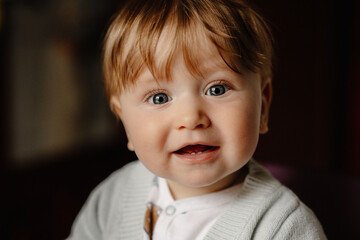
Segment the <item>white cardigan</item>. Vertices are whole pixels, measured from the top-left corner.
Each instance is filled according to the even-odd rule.
[[[305,240],[320,239],[327,239],[320,224],[312,211],[303,204],[292,191],[282,185],[266,170],[252,159],[249,163],[249,171],[242,188],[235,200],[223,213],[206,235],[205,239],[210,240],[257,239],[261,240],[270,239],[289,239],[294,240],[301,239]],[[144,214],[148,195],[154,180],[154,175],[143,166],[140,161],[134,161],[115,172],[97,187],[93,191],[77,217],[68,240],[133,240],[142,239]]]

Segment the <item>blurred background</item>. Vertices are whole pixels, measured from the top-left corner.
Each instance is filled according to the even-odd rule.
[[[110,113],[103,90],[100,63],[102,40],[111,17],[121,4],[121,0],[0,0],[0,101],[1,111],[0,126],[1,132],[0,159],[0,238],[8,240],[33,239],[64,239],[69,233],[72,222],[92,189],[114,170],[135,159],[136,155],[126,150],[126,138],[121,126]],[[261,137],[255,157],[285,184],[294,190],[306,204],[312,208],[322,223],[329,239],[360,239],[360,197],[360,2],[355,0],[337,0],[327,1],[298,0],[294,1],[278,0],[253,0],[254,4],[270,23],[276,39],[276,59],[274,75],[274,97],[272,106],[269,133]]]

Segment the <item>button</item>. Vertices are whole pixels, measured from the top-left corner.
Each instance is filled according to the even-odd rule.
[[[166,215],[171,216],[175,214],[176,210],[176,208],[174,206],[170,205],[166,207],[165,211]]]
[[[159,208],[156,212],[157,216],[160,216],[161,212],[161,210]]]

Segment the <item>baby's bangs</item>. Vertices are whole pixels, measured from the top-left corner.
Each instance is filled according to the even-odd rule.
[[[169,33],[163,33],[173,28],[173,23],[167,23],[157,26],[155,29],[153,25],[150,32],[143,28],[142,31],[139,35],[139,40],[137,48],[141,56],[141,59],[143,63],[143,68],[138,70],[141,72],[146,68],[150,71],[153,76],[155,80],[171,80],[171,67],[175,53],[178,47],[177,33],[175,32],[169,35]],[[166,34],[167,41],[168,45],[160,44],[160,38],[165,34]],[[161,53],[161,58],[159,57],[159,53]]]
[[[146,66],[150,69],[155,79],[162,79],[171,80],[171,66],[175,52],[181,51],[187,68],[192,75],[202,77],[201,71],[198,68],[199,64],[197,54],[199,49],[199,45],[207,41],[214,47],[222,58],[225,64],[236,73],[240,73],[245,70],[256,72],[260,72],[263,77],[267,77],[271,76],[272,60],[272,38],[270,30],[262,18],[248,6],[234,2],[221,5],[221,1],[216,3],[204,0],[201,5],[194,1],[179,1],[177,6],[170,11],[165,23],[158,28],[152,34],[143,36],[141,46],[147,46],[143,49],[142,56],[144,57]],[[155,67],[155,52],[159,50],[158,42],[165,25],[173,30],[171,44],[165,49],[161,49],[163,57]]]
[[[199,65],[197,53],[200,38],[207,38],[206,34],[204,34],[205,29],[197,17],[194,13],[194,9],[190,9],[184,5],[184,1],[179,1],[178,4],[173,6],[166,11],[162,11],[163,16],[157,16],[152,19],[143,19],[138,28],[139,39],[137,47],[143,60],[144,66],[148,68],[155,80],[159,81],[160,80],[171,81],[172,64],[175,55],[182,53],[187,68],[190,73],[195,76],[201,76],[201,72],[197,66]],[[161,40],[162,36],[167,39],[165,45]],[[161,59],[157,56],[161,51]],[[143,69],[138,69],[140,73]]]
[[[234,1],[228,0],[227,2],[223,1],[208,1],[200,7],[196,8],[199,20],[206,29],[207,36],[217,49],[227,66],[237,73],[241,73],[245,69],[254,72],[260,72],[266,75],[266,68],[271,67],[272,49],[272,37],[269,29],[264,21],[259,15],[243,2]]]
[[[152,24],[149,20],[139,24],[138,33],[139,38],[134,50],[138,52],[141,56],[141,62],[144,64],[139,64],[139,59],[137,59],[131,67],[132,71],[137,74],[132,75],[138,77],[145,68],[149,69],[155,80],[160,81],[171,81],[172,64],[175,54],[183,53],[183,59],[188,70],[193,76],[202,76],[201,72],[198,68],[199,64],[197,53],[199,48],[199,42],[204,38],[211,43],[211,39],[206,36],[205,32],[206,30],[198,20],[194,14],[187,12],[179,5],[178,7],[169,12],[165,21],[158,24]],[[166,37],[167,39],[166,44],[161,44],[161,37]],[[129,58],[133,58],[136,54],[130,55]],[[161,51],[161,59],[157,56]],[[133,83],[137,79],[131,79]]]
[[[190,74],[196,77],[203,77],[201,72],[198,66],[200,66],[198,54],[202,44],[206,42],[214,46],[215,54],[219,54],[223,59],[225,64],[229,66],[234,71],[239,73],[242,65],[238,63],[239,55],[235,52],[231,42],[234,38],[227,33],[224,22],[223,24],[224,19],[219,19],[219,15],[215,14],[211,15],[205,13],[207,20],[199,13],[195,6],[184,5],[192,1],[180,1],[178,6],[170,11],[165,17],[166,21],[162,24],[150,24],[150,21],[145,21],[141,24],[138,30],[139,35],[138,48],[144,64],[142,67],[147,67],[156,81],[163,80],[169,81],[172,79],[171,72],[171,67],[175,54],[182,53],[184,62]],[[163,44],[159,44],[160,39],[164,33],[171,44],[166,44],[165,48]],[[161,51],[161,59],[155,55]],[[136,69],[140,72],[145,69]]]

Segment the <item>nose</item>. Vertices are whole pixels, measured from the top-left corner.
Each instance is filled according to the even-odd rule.
[[[180,129],[178,130],[185,129],[191,130],[198,129],[203,129],[207,128],[211,125],[211,121],[208,115],[206,110],[206,106],[198,100],[192,99],[188,99],[187,101],[183,101],[183,102],[179,104],[175,111],[175,128]]]

